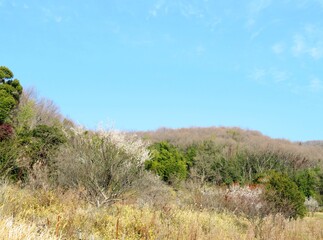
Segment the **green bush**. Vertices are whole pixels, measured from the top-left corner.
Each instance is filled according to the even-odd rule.
[[[25,130],[18,135],[20,144],[23,148],[22,149],[22,153],[28,161],[27,166],[31,168],[36,162],[40,161],[48,166],[50,163],[50,159],[51,155],[55,153],[58,149],[60,145],[66,142],[66,138],[63,133],[62,130],[57,127],[53,127],[45,125],[37,125],[34,129],[30,130]]]
[[[22,173],[17,166],[17,162],[16,162],[18,155],[19,151],[19,147],[15,139],[6,139],[8,140],[0,141],[0,178],[3,179],[12,179],[17,180],[18,178],[22,178]]]
[[[305,170],[298,171],[293,178],[299,189],[307,198],[316,196],[319,185],[319,178],[318,173],[319,175],[319,169],[303,169]]]
[[[317,172],[318,180],[317,191],[317,195],[316,197],[320,205],[323,206],[323,170],[321,169]]]
[[[151,160],[145,161],[145,168],[154,172],[160,176],[165,182],[171,183],[175,179],[182,180],[186,178],[188,174],[188,163],[183,153],[174,146],[167,142],[159,142],[161,143],[156,143],[149,147],[152,155]]]
[[[291,171],[292,167],[289,162],[283,160],[279,153],[269,151],[259,152],[252,152],[231,144],[218,144],[213,141],[205,141],[197,146],[195,154],[192,168],[195,174],[195,177],[199,178],[203,182],[211,182],[220,185],[224,184],[229,185],[233,183],[238,183],[242,184],[251,183],[261,174],[271,170],[286,172]]]
[[[11,110],[15,107],[16,103],[15,99],[8,93],[5,91],[0,89],[0,124],[6,123],[4,122],[7,120],[8,120]]]
[[[283,215],[288,218],[292,218],[303,217],[306,212],[306,208],[304,204],[305,200],[305,196],[299,189],[295,182],[285,174],[273,171],[267,175],[266,180],[266,184],[265,199],[268,203],[271,210],[271,212],[284,214]]]

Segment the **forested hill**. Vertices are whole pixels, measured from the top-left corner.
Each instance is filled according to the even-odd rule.
[[[322,163],[323,159],[323,141],[293,142],[283,139],[274,139],[264,135],[258,131],[246,130],[236,127],[232,128],[226,127],[193,127],[189,128],[172,129],[168,128],[161,128],[154,131],[148,131],[136,132],[136,134],[152,142],[153,143],[163,141],[167,141],[179,147],[184,148],[193,144],[199,144],[205,141],[211,141],[220,146],[230,146],[233,148],[243,149],[254,152],[270,152],[283,153],[289,155],[297,156],[300,158],[305,158],[311,161]]]
[[[305,143],[305,144],[315,146],[319,146],[323,148],[323,141],[308,141],[306,142]]]

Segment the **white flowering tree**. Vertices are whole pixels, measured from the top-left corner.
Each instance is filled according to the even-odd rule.
[[[149,158],[149,153],[145,142],[133,135],[113,130],[106,131],[101,129],[95,132],[91,132],[87,131],[82,128],[75,128],[69,135],[69,144],[66,148],[62,150],[57,160],[58,174],[58,182],[62,185],[68,187],[75,187],[83,189],[89,199],[98,206],[111,203],[118,200],[121,195],[132,186],[133,182],[139,178],[143,171],[143,162]]]

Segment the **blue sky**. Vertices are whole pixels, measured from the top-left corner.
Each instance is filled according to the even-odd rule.
[[[260,131],[271,137],[299,141],[323,139],[323,0],[217,0],[98,0],[94,1],[76,0],[36,1],[0,0],[1,53],[1,65],[8,66],[25,87],[35,86],[40,95],[53,100],[60,108],[63,114],[90,128],[94,128],[100,122],[109,123],[122,130],[147,130],[161,127],[222,126],[233,126]]]

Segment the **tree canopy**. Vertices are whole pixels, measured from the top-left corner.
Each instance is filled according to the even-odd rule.
[[[14,76],[11,70],[8,68],[4,66],[0,66],[0,82],[2,82],[2,83],[13,78]]]
[[[2,124],[10,120],[10,116],[14,108],[18,105],[21,93],[22,94],[23,89],[18,79],[14,79],[14,75],[10,69],[4,66],[0,66],[0,124]]]

